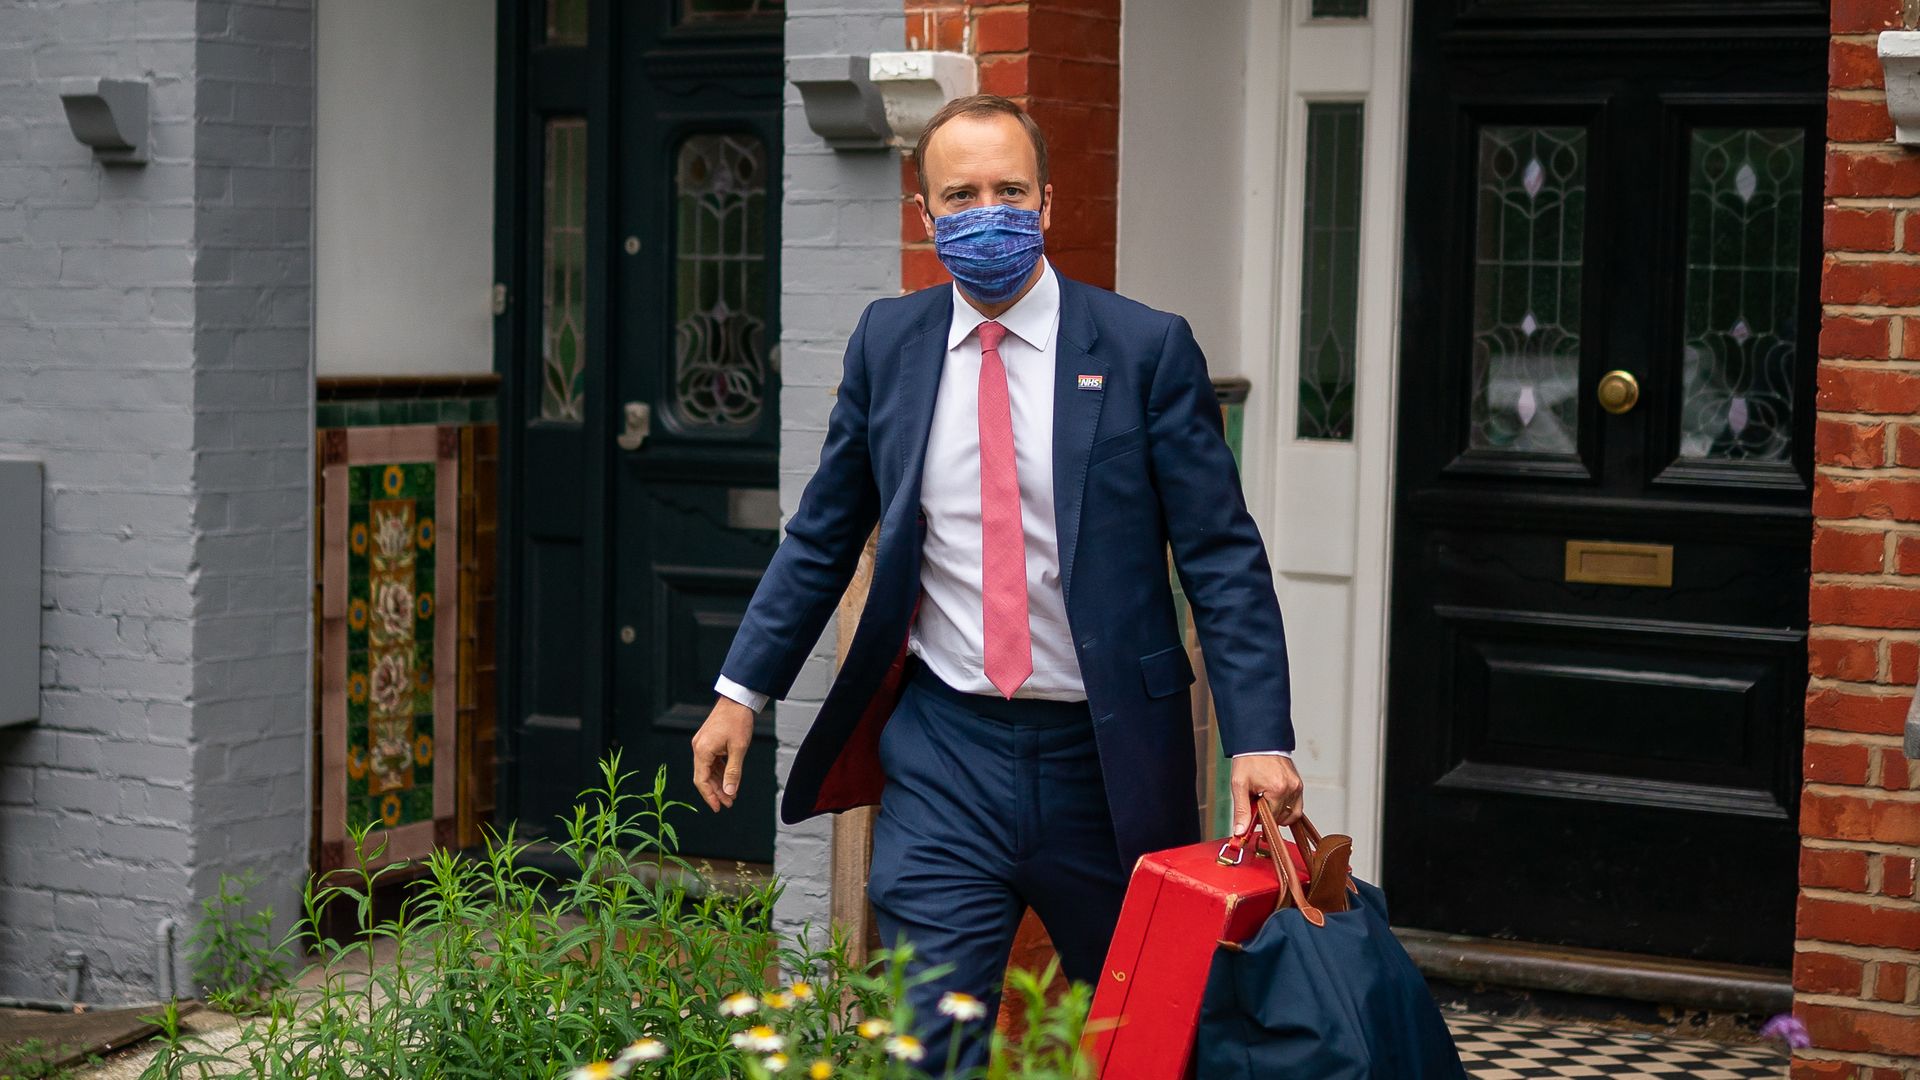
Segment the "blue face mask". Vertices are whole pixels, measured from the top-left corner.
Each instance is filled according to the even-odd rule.
[[[1041,213],[1004,204],[998,204],[973,208],[934,219],[936,254],[960,287],[978,302],[991,305],[1008,301],[1020,291],[1042,254]]]

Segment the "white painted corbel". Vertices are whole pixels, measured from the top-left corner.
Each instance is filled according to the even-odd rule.
[[[1878,39],[1878,53],[1883,69],[1888,111],[1895,124],[1895,140],[1906,145],[1920,144],[1920,30],[1888,30],[1881,33]]]
[[[963,53],[929,51],[876,52],[869,57],[869,79],[880,92],[887,122],[896,144],[907,145],[915,142],[935,112],[948,101],[977,92],[978,74],[974,57]]]
[[[808,126],[835,149],[884,149],[890,134],[878,91],[869,80],[869,62],[866,56],[824,55],[789,57],[786,63],[787,77],[801,95]]]
[[[142,80],[124,80],[84,77],[61,79],[58,89],[73,134],[82,143],[92,148],[97,159],[104,163],[143,163],[147,162],[148,116],[148,83]]]

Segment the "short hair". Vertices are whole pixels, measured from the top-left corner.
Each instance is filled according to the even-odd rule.
[[[1005,96],[989,94],[974,94],[953,99],[941,107],[929,120],[913,148],[912,158],[921,195],[925,198],[929,196],[924,164],[925,150],[934,132],[949,121],[958,117],[981,118],[997,115],[1006,115],[1016,118],[1029,136],[1035,151],[1039,186],[1043,191],[1049,181],[1048,151],[1045,137],[1038,125],[1020,105]]]

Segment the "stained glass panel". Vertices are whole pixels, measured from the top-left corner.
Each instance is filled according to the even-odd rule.
[[[1300,438],[1350,440],[1353,434],[1362,148],[1363,106],[1357,103],[1311,103],[1307,110],[1299,365],[1299,399],[1295,432]]]
[[[1712,128],[1692,132],[1688,189],[1684,330],[1679,454],[1685,459],[1788,461],[1792,450],[1793,383],[1799,326],[1804,136],[1802,129]]]
[[[546,0],[545,15],[545,44],[585,46],[588,40],[588,0]]]
[[[761,415],[767,372],[764,314],[767,294],[766,239],[766,151],[761,139],[750,133],[692,135],[680,148],[676,173],[675,409],[681,421],[691,427],[742,429],[754,424]]]
[[[759,22],[780,23],[784,18],[784,0],[680,0],[681,22],[685,24],[730,25]]]
[[[545,126],[545,174],[543,244],[543,317],[540,419],[578,423],[584,415],[585,305],[586,121],[581,117],[548,119]]]
[[[1364,18],[1368,13],[1368,0],[1312,0],[1310,8],[1312,18]]]
[[[1578,431],[1578,380],[1588,136],[1582,127],[1489,126],[1479,134],[1472,339],[1473,388],[1470,417],[1470,445],[1475,449],[1572,455]]]

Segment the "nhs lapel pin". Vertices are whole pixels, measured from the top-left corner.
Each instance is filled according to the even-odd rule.
[[[1100,374],[1078,374],[1077,379],[1077,389],[1084,391],[1099,391],[1103,389],[1104,376]]]

